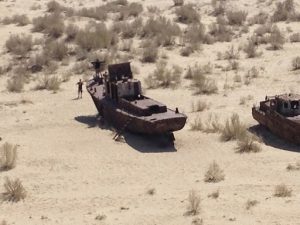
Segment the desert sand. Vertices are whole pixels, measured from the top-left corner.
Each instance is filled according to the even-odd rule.
[[[251,114],[251,107],[268,95],[291,92],[299,92],[299,73],[291,71],[291,60],[300,54],[300,44],[287,42],[281,50],[269,51],[262,47],[263,55],[257,58],[249,59],[241,52],[239,73],[243,76],[253,65],[260,69],[260,75],[249,84],[231,89],[224,89],[224,84],[233,85],[234,71],[225,72],[216,68],[210,76],[216,80],[219,89],[217,94],[207,95],[194,95],[187,80],[183,79],[184,74],[189,66],[208,63],[226,65],[226,60],[217,61],[217,52],[225,52],[232,44],[237,47],[245,42],[247,35],[243,35],[230,42],[218,42],[212,45],[203,45],[202,50],[187,57],[180,56],[178,47],[171,50],[163,50],[168,56],[168,65],[177,64],[183,68],[182,82],[177,89],[168,88],[146,89],[146,95],[166,104],[170,109],[177,107],[189,117],[184,129],[175,133],[175,147],[162,147],[144,137],[126,133],[123,141],[117,142],[112,139],[114,131],[100,127],[96,109],[88,93],[84,90],[82,99],[77,100],[76,82],[85,75],[73,75],[69,81],[62,83],[59,91],[33,90],[35,79],[25,86],[21,93],[8,92],[6,88],[8,74],[0,74],[0,144],[7,142],[18,145],[18,156],[16,168],[0,172],[0,193],[5,177],[19,178],[27,192],[27,198],[16,203],[4,202],[0,203],[0,221],[4,220],[9,224],[51,224],[70,225],[97,224],[140,225],[174,225],[191,224],[195,218],[201,218],[206,225],[228,224],[251,225],[256,224],[273,225],[300,225],[300,171],[286,171],[286,165],[300,161],[299,147],[285,142],[257,125]],[[204,120],[212,113],[217,114],[222,122],[235,111],[248,128],[258,129],[264,137],[260,145],[262,150],[258,153],[240,154],[235,152],[236,141],[222,142],[219,135],[190,130],[190,124],[198,115]],[[14,14],[26,14],[31,19],[45,13],[47,1],[22,0],[0,1],[0,18]],[[0,24],[1,64],[5,65],[12,58],[5,48],[5,43],[10,34],[21,33],[31,34],[35,37],[41,37],[41,33],[32,33],[30,24],[23,27]],[[246,10],[249,16],[256,14],[260,9],[270,13],[274,11],[276,0],[272,3],[254,0],[242,1],[229,1],[230,7]],[[174,14],[171,0],[145,0],[140,2],[144,7],[143,17],[147,19],[147,6],[156,5],[161,9],[163,15],[173,18]],[[204,183],[204,176],[210,163],[215,160],[224,171],[225,179],[217,183]],[[185,216],[190,190],[195,190],[201,197],[201,209],[197,216]],[[136,56],[131,63],[140,70],[134,77],[143,81],[155,69],[155,63],[142,63]],[[211,10],[210,1],[194,1],[198,6],[204,24],[210,23],[214,18],[207,13]],[[282,182],[293,190],[291,198],[274,198],[274,187]],[[102,0],[81,2],[72,0],[60,3],[77,8],[103,4]],[[191,111],[191,104],[199,99],[204,100],[210,104],[209,109],[198,113]],[[299,22],[277,22],[278,27],[283,30],[288,39],[287,26],[295,32],[300,32]],[[260,203],[250,209],[246,209],[247,200],[255,200]],[[254,96],[246,104],[240,105],[240,98],[249,95]],[[207,196],[218,189],[220,194],[216,200]],[[35,4],[41,5],[41,9],[32,11],[30,7]],[[22,99],[29,99],[32,103],[20,104]],[[151,195],[147,194],[148,189],[155,189],[155,193]],[[57,75],[63,73],[65,69],[58,68]],[[297,9],[300,5],[300,1],[295,1]],[[92,76],[93,72],[91,69],[86,75]],[[104,215],[101,220],[95,218],[100,215]],[[253,30],[251,25],[249,33]]]

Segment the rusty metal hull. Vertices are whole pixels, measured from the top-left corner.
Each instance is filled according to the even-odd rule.
[[[101,85],[93,85],[87,85],[88,87],[87,89],[90,94],[97,109],[100,115],[107,121],[117,128],[121,129],[127,122],[126,130],[136,133],[145,134],[149,134],[153,135],[169,133],[179,130],[183,128],[186,122],[187,118],[184,114],[176,113],[168,108],[168,113],[170,113],[173,117],[153,120],[146,116],[138,116],[134,114],[130,113],[125,110],[120,108],[119,104],[106,97],[101,94]],[[93,91],[97,87],[97,96]]]
[[[258,107],[253,107],[252,110],[252,114],[253,118],[259,122],[262,125],[268,128],[271,132],[280,137],[292,143],[300,145],[300,123],[291,120],[285,117],[273,110],[268,110],[266,111],[262,110]]]

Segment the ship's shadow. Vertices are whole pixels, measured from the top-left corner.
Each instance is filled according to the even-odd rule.
[[[300,152],[300,146],[298,146],[294,144],[286,142],[286,141],[270,132],[267,128],[261,125],[255,125],[251,127],[250,126],[249,131],[259,137],[266,145],[271,146],[278,149],[295,152]]]
[[[154,153],[171,152],[175,152],[177,151],[173,142],[171,143],[167,141],[165,137],[150,135],[135,134],[133,133],[125,132],[121,135],[123,136],[117,140],[120,142],[124,142],[134,149],[142,153]],[[86,116],[78,116],[74,118],[76,121],[85,124],[90,128],[97,128],[97,127],[101,129],[108,130],[115,134],[116,133],[116,129],[112,126],[106,122],[102,122],[99,116],[97,115],[90,115]]]

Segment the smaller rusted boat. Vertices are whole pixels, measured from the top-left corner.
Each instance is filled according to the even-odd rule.
[[[254,119],[256,120],[262,125],[268,128],[271,132],[287,141],[300,145],[300,95],[296,94],[283,94],[270,97],[271,96],[266,96],[265,100],[260,102],[260,105],[257,107],[254,106],[252,109],[252,114]]]
[[[164,104],[142,95],[141,82],[133,77],[131,70],[130,63],[127,62],[118,64],[108,65],[108,71],[101,73],[96,70],[97,76],[87,82],[87,90],[91,96],[100,115],[104,120],[109,122],[116,127],[119,131],[116,136],[125,130],[136,133],[151,135],[162,135],[173,141],[174,139],[173,132],[182,129],[186,123],[187,117],[185,114],[179,112],[178,107],[174,110],[170,109]]]

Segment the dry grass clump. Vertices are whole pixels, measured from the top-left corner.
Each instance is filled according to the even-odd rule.
[[[247,200],[246,204],[245,208],[246,206],[246,210],[250,210],[252,207],[256,206],[259,202],[256,200]]]
[[[215,81],[210,78],[207,77],[207,74],[211,73],[211,66],[208,66],[211,64],[207,64],[207,65],[203,67],[196,65],[191,69],[192,73],[192,82],[191,86],[194,88],[195,92],[195,94],[212,94],[217,93],[218,89],[218,88]]]
[[[209,108],[209,104],[207,102],[200,100],[197,101],[192,103],[192,112],[201,112]]]
[[[234,32],[232,30],[228,24],[226,20],[223,16],[218,16],[216,22],[209,25],[209,33],[215,42],[229,42],[232,40]]]
[[[98,7],[87,8],[85,7],[76,12],[76,16],[77,15],[81,17],[93,18],[93,19],[101,21],[105,21],[107,18],[107,12],[106,8],[102,6],[98,6]]]
[[[32,36],[23,34],[21,35],[16,34],[12,34],[6,42],[5,45],[8,51],[12,53],[23,57],[26,56],[27,53],[32,50],[33,43],[32,40]]]
[[[83,74],[87,71],[89,70],[89,64],[85,61],[81,61],[83,62],[79,62],[75,63],[71,70],[74,74]]]
[[[201,199],[199,195],[199,194],[196,193],[196,191],[192,190],[189,192],[188,201],[187,210],[185,214],[186,215],[194,216],[198,214],[199,214],[201,208],[200,203],[201,203]]]
[[[224,15],[226,10],[226,1],[222,0],[212,0],[211,2],[213,9],[212,15],[215,16]]]
[[[41,90],[45,89],[47,90],[58,91],[60,87],[61,82],[59,78],[55,76],[51,76],[45,75],[40,79],[39,79],[38,83],[35,89],[37,90]]]
[[[27,15],[24,14],[20,15],[16,14],[10,17],[4,17],[1,22],[6,25],[9,24],[17,24],[17,26],[25,26],[29,24],[30,22],[30,21]]]
[[[231,11],[226,11],[226,15],[229,25],[235,25],[239,26],[243,25],[246,20],[247,16],[247,12],[243,11],[233,11],[229,10]]]
[[[282,2],[278,2],[276,6],[277,6],[275,12],[274,10],[274,14],[272,16],[272,21],[275,22],[290,20],[292,20],[297,16],[296,14],[294,2],[293,0],[286,0]]]
[[[27,194],[26,190],[25,189],[22,184],[22,182],[18,179],[12,180],[7,177],[6,176],[4,186],[5,192],[1,195],[3,201],[8,201],[17,202],[25,198]]]
[[[66,40],[67,41],[69,42],[75,40],[77,34],[79,30],[79,27],[73,24],[70,24],[65,28]]]
[[[88,25],[83,29],[78,31],[75,41],[77,45],[86,50],[89,51],[96,49],[109,48],[107,47],[114,46],[119,41],[115,38],[117,38],[112,31],[108,30],[105,24],[103,23],[98,24],[95,23]]]
[[[216,133],[221,131],[222,130],[222,126],[219,121],[219,117],[218,116],[213,114],[209,114],[208,118],[205,121],[205,123],[203,123],[200,117],[201,116],[197,116],[191,124],[191,130],[200,131],[202,131],[206,133]]]
[[[184,45],[185,43],[186,47],[190,48],[191,53],[199,49],[199,48],[202,43],[211,44],[215,41],[214,40],[210,35],[205,33],[205,26],[201,23],[194,24],[196,23],[189,25],[186,30],[183,37]],[[188,56],[190,54],[181,54],[184,56]]]
[[[205,182],[209,182],[216,183],[221,181],[225,179],[225,176],[223,171],[218,164],[214,161],[209,165],[209,166],[208,170],[205,175],[204,180]]]
[[[66,7],[63,6],[56,1],[54,0],[52,0],[48,2],[47,5],[47,11],[52,13],[55,12],[60,12],[66,10]]]
[[[158,48],[152,44],[150,43],[146,43],[144,48],[142,52],[141,61],[144,63],[153,63],[157,61],[158,55]]]
[[[208,195],[209,199],[210,198],[216,199],[219,198],[220,192],[219,194],[219,190],[217,190]]]
[[[182,70],[181,68],[177,66],[173,66],[170,70],[167,66],[167,62],[162,60],[163,61],[159,61],[156,65],[156,69],[145,79],[145,82],[148,88],[160,88],[158,87],[165,88],[170,88],[168,87],[174,88],[180,84],[181,80],[181,76]]]
[[[228,118],[227,120],[224,127],[221,132],[221,138],[223,141],[238,140],[242,139],[246,134],[246,126],[241,122],[238,114],[234,113],[229,120]]]
[[[248,19],[248,21],[249,25],[260,24],[265,24],[267,21],[269,17],[269,15],[265,12],[259,12],[259,13]]]
[[[267,49],[272,50],[278,50],[283,48],[283,44],[285,43],[285,39],[284,36],[276,25],[273,25],[271,29],[271,34],[269,38],[270,47]]]
[[[3,170],[8,170],[12,169],[16,166],[17,152],[17,145],[13,145],[7,142],[3,144],[0,149],[1,156],[0,161],[0,169]]]
[[[139,3],[135,2],[133,2],[126,6],[124,6],[120,9],[119,18],[117,19],[121,20],[125,20],[129,18],[130,17],[138,17],[141,12],[142,14],[143,10],[143,5]]]
[[[258,52],[257,50],[258,46],[256,45],[255,45],[254,41],[250,39],[247,44],[246,43],[243,49],[246,54],[248,58],[254,58],[259,56],[263,53],[262,52]]]
[[[249,96],[244,96],[240,98],[240,105],[244,105],[249,101],[253,99],[253,96],[251,95],[247,95]]]
[[[161,16],[157,18],[151,18],[147,20],[141,31],[141,38],[146,38],[156,43],[157,46],[167,46],[174,45],[175,43],[175,38],[179,36],[181,33],[180,27],[176,24],[162,16]]]
[[[193,219],[191,224],[194,225],[203,225],[203,219],[201,218],[195,218]]]
[[[238,139],[237,149],[236,152],[241,153],[248,153],[252,152],[256,153],[261,151],[261,147],[260,146],[257,142],[256,138],[251,134],[248,134],[247,132],[247,134]]]
[[[239,56],[239,51],[238,47],[236,50],[232,44],[225,52],[223,55],[223,59],[226,60],[235,60],[239,59],[240,55]]]
[[[300,33],[295,33],[291,35],[290,35],[289,39],[290,37],[290,42],[294,43],[295,42],[300,42]]]
[[[177,19],[178,22],[186,24],[195,23],[201,22],[200,21],[200,16],[196,10],[195,10],[193,5],[192,4],[189,4],[181,6],[177,8],[176,8],[175,12]]]
[[[69,48],[68,47],[65,43],[66,42],[60,41],[52,41],[48,43],[47,43],[44,48],[44,54],[50,57],[47,58],[50,58],[61,61],[62,60],[68,55]]]
[[[184,0],[173,0],[174,6],[182,6],[184,4]]]
[[[33,21],[33,31],[36,32],[43,32],[53,38],[58,38],[63,35],[65,27],[63,18],[60,13],[53,13],[51,14],[39,17],[34,18]]]
[[[274,195],[276,197],[290,197],[292,194],[292,189],[290,189],[284,184],[279,184],[281,185],[277,185],[275,186]]]
[[[24,86],[25,80],[22,76],[14,76],[8,80],[7,83],[7,90],[10,92],[20,92],[22,91]]]
[[[200,116],[198,116],[193,120],[195,121],[191,122],[191,130],[196,131],[202,131],[204,130],[204,126],[203,124]]]
[[[296,171],[300,170],[300,162],[296,162],[293,166],[293,164],[287,164],[289,165],[285,168],[289,171]]]
[[[294,58],[293,57],[292,64],[292,70],[299,70],[300,68],[300,57],[298,56]]]

